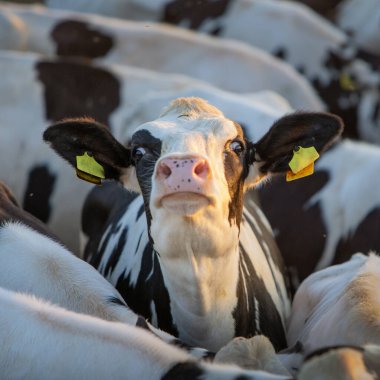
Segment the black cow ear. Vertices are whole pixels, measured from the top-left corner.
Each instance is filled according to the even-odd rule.
[[[66,119],[47,128],[43,135],[43,139],[50,144],[53,149],[73,166],[77,169],[78,176],[83,179],[97,183],[96,178],[114,179],[119,180],[123,170],[131,165],[130,149],[129,151],[114,138],[107,127],[90,119]],[[78,162],[82,164],[78,169]],[[95,178],[95,181],[91,180]]]
[[[270,130],[254,145],[255,153],[255,161],[261,163],[260,168],[261,174],[278,173],[289,171],[289,163],[293,156],[293,152],[299,148],[314,147],[317,151],[320,154],[332,144],[341,134],[343,130],[343,122],[338,116],[326,113],[304,113],[298,112],[283,117],[274,123]]]

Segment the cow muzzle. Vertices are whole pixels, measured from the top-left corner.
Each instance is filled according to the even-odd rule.
[[[211,195],[212,172],[209,162],[205,157],[194,155],[175,155],[165,157],[158,161],[156,168],[155,179],[157,192],[155,202],[155,207],[163,207],[179,211],[181,208],[185,211],[192,213],[203,207],[207,206],[214,203],[214,199]]]

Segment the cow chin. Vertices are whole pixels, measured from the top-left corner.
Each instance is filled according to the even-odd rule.
[[[158,207],[162,207],[162,208],[169,213],[174,213],[178,216],[190,217],[193,216],[202,210],[213,204],[212,199],[202,194],[189,192],[179,192],[163,196],[158,203]]]

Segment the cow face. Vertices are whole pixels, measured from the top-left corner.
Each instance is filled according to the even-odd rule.
[[[241,127],[224,116],[220,111],[199,98],[181,98],[174,101],[157,120],[142,125],[136,129],[126,147],[117,142],[106,128],[90,120],[67,120],[51,127],[44,133],[44,139],[52,144],[53,148],[74,166],[77,157],[88,151],[104,168],[106,178],[119,180],[128,188],[142,193],[144,200],[151,235],[158,252],[170,252],[174,255],[183,251],[183,245],[189,244],[191,249],[222,253],[238,241],[239,226],[242,215],[244,189],[252,187],[271,174],[286,172],[296,146],[314,146],[320,153],[341,133],[342,127],[339,118],[326,114],[294,114],[280,119],[262,139],[255,144],[247,140]]]

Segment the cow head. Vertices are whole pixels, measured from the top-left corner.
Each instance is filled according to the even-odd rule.
[[[49,142],[55,150],[75,167],[76,157],[88,152],[104,167],[105,178],[121,181],[126,188],[142,193],[151,234],[157,251],[176,255],[183,251],[184,245],[193,250],[202,250],[203,255],[209,252],[223,252],[237,242],[242,211],[244,191],[273,174],[286,172],[296,146],[314,146],[320,153],[342,132],[342,124],[339,118],[330,114],[312,113],[297,113],[286,116],[277,121],[260,141],[254,143],[247,140],[241,127],[236,123],[225,117],[221,111],[199,98],[180,98],[173,101],[158,119],[141,125],[135,130],[125,147],[115,140],[107,128],[92,120],[82,119],[71,119],[60,122],[48,128],[44,134],[44,139]]]

